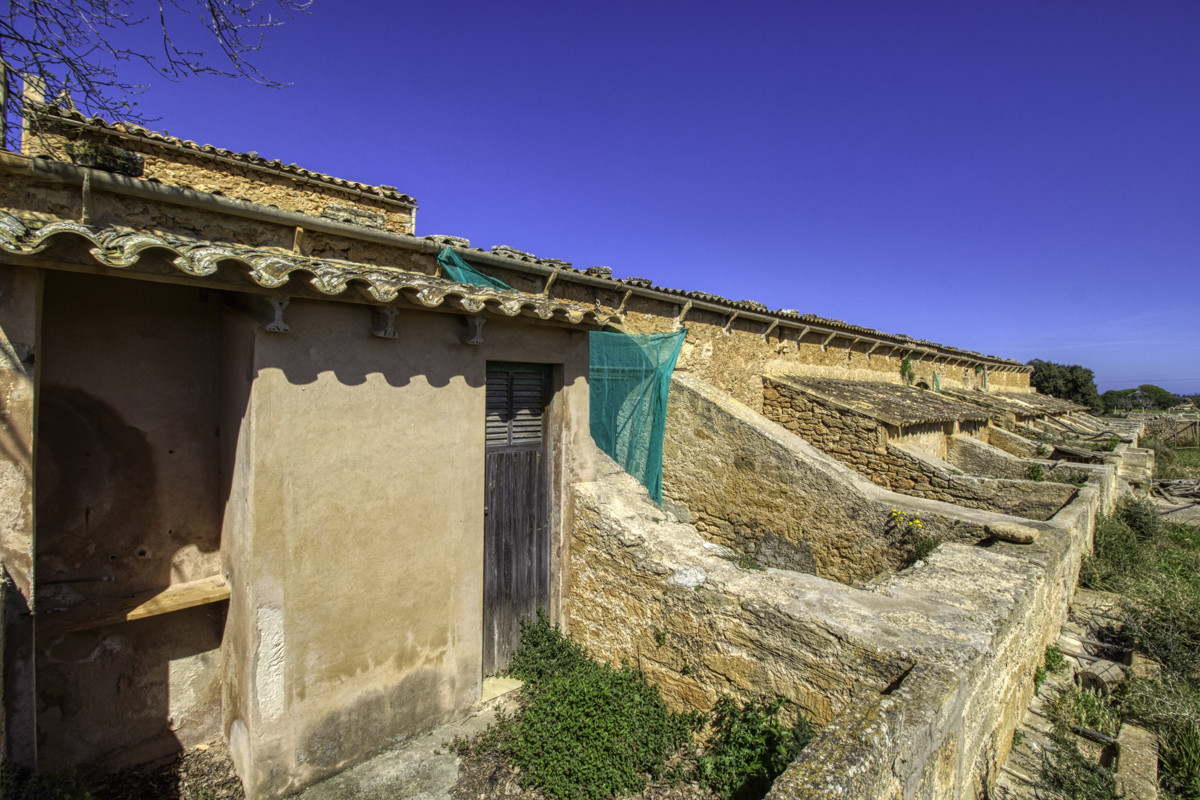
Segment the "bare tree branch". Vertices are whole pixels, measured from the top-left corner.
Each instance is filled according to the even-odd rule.
[[[122,79],[122,62],[139,62],[167,80],[176,81],[199,74],[246,78],[266,86],[278,88],[287,85],[264,75],[250,60],[261,47],[264,33],[296,13],[307,13],[313,0],[8,0],[0,14],[0,57],[11,72],[40,78],[48,98],[57,98],[86,114],[139,123],[149,121],[137,112],[134,98],[149,87]],[[200,24],[220,53],[190,49],[180,44],[179,33]],[[126,41],[131,34],[147,41],[146,47],[130,48],[117,43]],[[15,114],[16,93],[9,90],[7,115]]]

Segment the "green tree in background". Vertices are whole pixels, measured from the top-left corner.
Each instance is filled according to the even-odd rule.
[[[1101,395],[1101,400],[1103,404],[1105,412],[1129,411],[1134,407],[1135,397],[1137,393],[1137,389],[1124,389],[1122,390],[1108,390]]]
[[[1180,403],[1182,398],[1158,386],[1150,384],[1138,386],[1137,393],[1142,402],[1140,406],[1149,409],[1164,410]]]
[[[1035,359],[1027,363],[1034,369],[1029,382],[1042,393],[1058,398],[1072,401],[1088,407],[1094,411],[1099,412],[1104,409],[1095,384],[1093,371],[1079,365],[1066,365]]]

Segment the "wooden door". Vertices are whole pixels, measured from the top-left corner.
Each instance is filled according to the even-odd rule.
[[[485,510],[483,675],[491,675],[506,669],[519,641],[520,620],[533,618],[538,608],[549,608],[550,564],[549,430],[545,420],[549,385],[549,368],[541,364],[488,363],[486,381]]]

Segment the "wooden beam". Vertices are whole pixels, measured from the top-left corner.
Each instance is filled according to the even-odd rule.
[[[689,299],[682,306],[680,311],[674,320],[673,325],[673,330],[678,330],[682,328],[684,319],[689,310],[692,308],[693,302]]]
[[[779,323],[779,320],[773,320],[767,328],[762,335],[764,343],[768,343],[770,334],[775,330]]]
[[[549,297],[550,290],[562,269],[556,265],[553,272],[547,277],[541,292],[543,296]]]
[[[740,311],[734,311],[729,317],[723,329],[723,333],[727,335],[731,333],[730,327],[734,321],[739,317]]]
[[[53,636],[146,618],[193,607],[227,600],[230,596],[230,588],[224,577],[220,575],[189,582],[174,584],[163,589],[140,593],[131,597],[107,599],[64,611],[36,615],[35,624],[38,636]]]
[[[821,350],[824,351],[827,349],[828,345],[838,334],[837,332],[833,332],[822,342],[821,346]]]

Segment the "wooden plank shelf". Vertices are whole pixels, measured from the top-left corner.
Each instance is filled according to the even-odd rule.
[[[224,577],[218,575],[199,580],[171,585],[163,589],[143,592],[128,598],[108,599],[82,607],[38,615],[35,623],[38,636],[55,636],[149,617],[202,605],[224,601],[230,597],[230,589]]]

